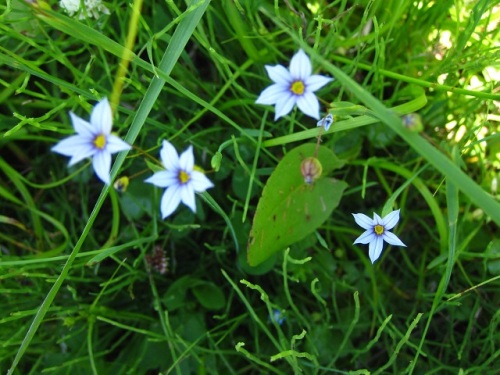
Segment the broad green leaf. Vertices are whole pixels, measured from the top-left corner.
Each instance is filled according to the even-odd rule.
[[[192,292],[200,304],[204,307],[209,310],[219,310],[223,308],[226,303],[226,299],[224,294],[218,286],[211,282],[204,282],[199,284],[192,288]]]
[[[250,265],[255,266],[267,259],[273,254],[302,239],[316,230],[331,214],[333,210],[339,203],[344,190],[348,186],[345,182],[336,180],[325,176],[331,171],[342,167],[344,163],[329,149],[320,145],[316,157],[322,165],[324,174],[311,184],[305,183],[301,170],[301,164],[304,159],[315,156],[316,144],[305,144],[290,151],[280,162],[268,180],[257,208],[249,238],[247,257]]]

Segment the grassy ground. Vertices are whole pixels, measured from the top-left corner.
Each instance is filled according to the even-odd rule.
[[[0,372],[16,374],[188,374],[335,373],[494,374],[500,360],[500,257],[498,183],[500,166],[499,111],[500,5],[494,1],[344,1],[191,1],[191,6],[175,1],[106,2],[111,14],[95,18],[69,18],[55,2],[10,0],[0,6]],[[271,83],[263,65],[287,64],[300,47],[311,57],[315,73],[336,77],[334,82],[317,92],[322,108],[337,115],[331,129],[322,136],[322,144],[346,162],[331,174],[349,185],[333,214],[315,231],[256,268],[246,264],[246,247],[256,207],[268,178],[282,157],[300,144],[317,141],[316,121],[296,110],[275,122],[273,107],[254,104],[261,91]],[[114,131],[135,147],[116,158],[112,176],[128,176],[132,179],[125,193],[104,186],[95,176],[89,161],[67,168],[68,159],[49,150],[55,143],[73,133],[69,110],[87,120],[94,104],[105,96],[115,103]],[[162,190],[142,182],[150,176],[163,139],[168,139],[180,151],[193,144],[197,163],[216,186],[197,198],[196,215],[184,205],[164,221],[158,212]],[[386,247],[380,259],[372,266],[366,245],[351,245],[362,232],[350,213],[380,214],[399,208],[402,218],[394,231],[408,247]],[[415,112],[421,116],[424,131],[404,128],[399,117]]]

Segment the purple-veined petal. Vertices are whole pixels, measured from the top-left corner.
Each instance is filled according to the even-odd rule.
[[[195,195],[192,184],[191,183],[187,183],[183,185],[181,185],[180,192],[182,202],[192,210],[192,212],[196,212]]]
[[[275,111],[275,121],[280,117],[287,115],[292,109],[296,102],[296,98],[293,94],[289,93],[288,94],[288,95],[281,98],[276,102]]]
[[[257,99],[255,103],[258,104],[269,105],[273,105],[279,101],[284,95],[289,95],[291,94],[287,86],[277,84],[273,84],[262,91],[262,92]]]
[[[180,156],[179,161],[179,168],[187,172],[191,172],[194,166],[194,161],[193,148],[191,144]]]
[[[383,219],[383,223],[384,227],[386,230],[390,230],[395,227],[399,220],[399,214],[400,210],[395,210],[386,215]]]
[[[111,165],[111,154],[104,151],[100,151],[95,154],[93,158],[93,166],[96,174],[102,182],[106,184],[110,184],[110,174],[109,176]]]
[[[97,130],[97,134],[101,134],[101,133],[106,135],[110,134],[112,126],[112,114],[111,107],[107,98],[103,98],[102,100],[97,103],[92,111],[90,121],[91,125]]]
[[[372,219],[365,215],[361,213],[357,213],[359,214],[352,214],[354,218],[356,223],[361,227],[366,230],[368,230],[368,229],[372,230],[374,223]]]
[[[214,186],[212,182],[201,172],[197,171],[193,171],[191,174],[191,183],[195,192],[202,192]]]
[[[365,244],[373,242],[376,240],[377,236],[373,231],[374,230],[369,229],[364,232],[355,240],[353,244],[362,243],[360,244]]]
[[[160,206],[163,220],[164,219],[172,214],[181,202],[181,198],[180,187],[179,185],[173,185],[166,189],[166,190],[162,197]]]
[[[91,124],[79,117],[75,114],[73,112],[69,112],[73,127],[78,134],[86,138],[93,139],[97,133],[95,128],[93,128]]]
[[[292,58],[290,62],[290,68],[289,66],[291,77],[292,75],[293,80],[299,79],[304,81],[311,75],[312,71],[312,67],[311,62],[309,58],[301,48]]]
[[[131,146],[120,138],[114,135],[111,134],[107,136],[105,150],[111,154],[116,153],[122,151],[130,150]]]
[[[162,163],[167,170],[177,170],[179,167],[179,157],[176,150],[175,149],[171,143],[165,140],[164,140],[162,144],[162,148],[160,152],[160,156]]]
[[[406,247],[406,246],[396,235],[391,232],[387,231],[386,230],[382,236],[383,240],[390,244],[394,246],[402,246]]]
[[[292,77],[290,73],[285,67],[281,65],[277,65],[273,66],[266,65],[265,67],[267,71],[269,77],[272,81],[276,83],[284,86],[288,86],[292,81]]]
[[[310,92],[307,92],[300,96],[297,96],[297,100],[296,100],[298,108],[306,115],[319,120],[319,104],[318,100],[314,94]]]
[[[305,80],[305,86],[307,87],[307,91],[314,92],[318,90],[325,85],[332,81],[334,79],[320,75],[312,75]]]
[[[178,185],[179,183],[176,171],[174,170],[169,170],[165,171],[160,171],[155,173],[150,177],[143,181],[149,183],[162,188],[166,188],[174,185]]]
[[[383,241],[382,237],[377,236],[375,240],[375,241],[370,242],[369,247],[369,256],[372,263],[373,264],[380,256],[382,252],[383,248]]]

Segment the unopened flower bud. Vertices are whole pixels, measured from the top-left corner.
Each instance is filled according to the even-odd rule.
[[[301,173],[304,178],[305,184],[311,184],[322,175],[322,166],[319,160],[313,157],[310,157],[303,160],[301,164]]]

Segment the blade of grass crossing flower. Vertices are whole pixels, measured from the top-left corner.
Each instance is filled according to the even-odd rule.
[[[352,129],[381,122],[379,118],[369,115],[364,115],[340,121],[334,123],[329,130],[324,132],[323,134],[328,134]],[[267,140],[263,142],[263,147],[268,147],[280,145],[307,139],[316,138],[321,128],[314,128]],[[406,103],[390,108],[395,114],[402,115],[411,113],[417,111],[425,106],[427,102],[427,99],[422,89],[420,94],[414,99]],[[355,108],[354,111],[358,111]],[[357,113],[351,113],[354,115]]]
[[[340,69],[333,65],[321,56],[316,57],[322,63],[324,68],[332,74],[341,83],[349,89],[354,96],[355,96],[377,115],[380,120],[396,133],[409,145],[415,150],[447,178],[451,180],[471,201],[487,213],[496,224],[500,225],[500,204],[490,196],[475,182],[468,176],[449,159],[418,134],[406,129],[397,115],[385,106]],[[308,47],[304,47],[311,53],[315,52]]]
[[[31,342],[61,286],[68,274],[71,267],[91,229],[102,205],[108,193],[109,186],[105,186],[102,191],[87,222],[80,237],[65,264],[60,274],[56,280],[36,314],[24,338],[9,370],[8,375],[12,375]],[[209,0],[197,2],[193,7],[188,8],[187,14],[178,25],[159,65],[159,69],[168,75],[171,71],[198,23],[205,11],[209,3]],[[151,109],[165,82],[164,80],[157,77],[154,77],[138,109],[126,138],[126,141],[132,144],[138,135]],[[119,154],[111,172],[112,179],[114,178],[118,169],[120,168],[126,156],[126,152]]]

